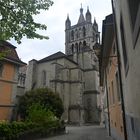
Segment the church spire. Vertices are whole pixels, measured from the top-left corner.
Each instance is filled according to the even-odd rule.
[[[80,16],[78,22],[78,24],[81,23],[85,22],[85,18],[84,18],[82,5],[81,3],[80,14]]]
[[[94,16],[94,21],[93,25],[96,30],[98,31],[98,25]]]
[[[80,14],[83,14],[83,11],[82,4],[81,2]]]
[[[92,19],[90,11],[89,12],[89,7],[87,7],[86,17],[86,21],[91,23],[92,21]]]
[[[67,18],[65,24],[66,29],[69,29],[71,26],[71,22],[69,18],[69,14],[67,14]]]

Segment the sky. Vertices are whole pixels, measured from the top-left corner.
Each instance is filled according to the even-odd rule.
[[[39,31],[40,34],[49,36],[49,40],[30,39],[24,38],[21,40],[22,42],[21,44],[17,44],[14,40],[9,41],[18,48],[16,49],[20,59],[24,62],[29,63],[27,62],[33,59],[39,60],[50,55],[59,51],[61,51],[65,54],[65,21],[67,17],[68,13],[71,21],[71,25],[73,25],[77,24],[79,17],[80,13],[81,3],[84,11],[83,10],[84,16],[87,10],[87,5],[92,15],[92,20],[93,22],[95,17],[99,27],[99,32],[103,31],[102,30],[102,20],[104,20],[106,16],[112,13],[111,4],[111,0],[53,0],[54,4],[50,7],[48,11],[43,11],[38,15],[34,18],[36,22],[39,22],[47,25],[47,30],[45,31]]]

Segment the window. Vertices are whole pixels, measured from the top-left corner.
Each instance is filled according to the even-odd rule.
[[[122,45],[123,55],[124,65],[126,73],[127,76],[128,68],[128,59],[126,47],[125,38],[124,34],[124,30],[122,18],[121,16],[120,31],[121,29],[121,39]]]
[[[2,77],[3,69],[3,63],[0,62],[0,77]]]
[[[122,100],[121,99],[120,90],[120,85],[118,72],[117,71],[115,76],[116,78],[116,89],[118,101]]]
[[[138,12],[138,11],[140,7],[140,0],[128,0],[129,7],[131,19],[132,25],[133,30],[136,22],[136,21],[138,14],[137,16]]]
[[[86,41],[83,42],[83,47],[86,47]]]
[[[109,95],[108,93],[109,97],[109,101],[110,105],[112,105],[112,101],[111,96],[110,87],[108,87]]]
[[[74,44],[72,44],[71,49],[72,55],[74,51]]]
[[[84,26],[83,28],[83,37],[87,36],[86,35],[86,30]]]
[[[112,88],[112,103],[114,104],[115,103],[115,99],[114,90],[114,84],[112,80],[111,84]]]
[[[75,51],[77,54],[78,50],[78,43],[76,43],[75,46]]]
[[[74,40],[74,31],[72,29],[71,34],[71,40]]]
[[[78,32],[76,28],[75,33],[75,39],[79,38],[78,37]]]
[[[129,9],[130,13],[130,17],[132,28],[133,34],[133,36],[134,48],[140,31],[140,0],[128,0]]]
[[[82,43],[80,41],[79,46],[79,52],[83,51],[82,50]]]
[[[44,87],[46,84],[46,71],[44,69],[42,72],[42,83]]]

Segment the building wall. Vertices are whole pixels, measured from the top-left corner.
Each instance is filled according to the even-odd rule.
[[[79,113],[73,113],[73,111],[75,112],[79,111],[79,107],[77,110],[77,105],[82,105],[80,97],[83,92],[82,89],[83,84],[81,79],[82,75],[82,71],[78,68],[77,69],[77,65],[63,58],[59,59],[58,59],[42,63],[38,63],[34,64],[35,66],[35,68],[31,67],[33,66],[32,63],[34,63],[30,61],[28,68],[28,71],[29,69],[30,73],[27,73],[27,78],[29,79],[28,82],[31,81],[33,82],[29,84],[30,85],[26,84],[26,90],[29,89],[27,90],[31,89],[31,85],[35,82],[36,83],[34,88],[41,88],[46,87],[51,88],[54,92],[58,92],[60,97],[62,100],[64,105],[64,109],[63,118],[65,120],[72,119],[68,121],[71,121],[75,123],[79,123],[79,119],[73,119],[79,117]],[[43,83],[43,77],[42,72],[45,71],[46,73],[46,81],[47,82]],[[35,69],[33,70],[37,72],[35,74],[32,69]],[[34,77],[34,80],[32,80],[32,77]],[[80,74],[79,73],[81,73],[81,77]],[[68,109],[72,108],[71,109],[71,110]],[[29,77],[28,74],[30,75]]]
[[[16,75],[15,70],[16,66],[14,64],[6,62],[3,62],[4,66],[3,70],[2,77],[0,77],[0,94],[1,92],[0,97],[0,111],[1,109],[0,114],[1,112],[0,116],[0,120],[10,120],[11,118],[11,112],[14,105],[13,98],[14,94],[16,93],[16,89],[14,88],[17,84],[17,80],[16,82],[15,75]]]
[[[25,83],[25,91],[26,91],[30,90],[36,86],[36,82],[37,72],[37,61],[36,60],[33,60],[29,61],[29,63],[27,69],[26,76],[27,74],[26,78]]]
[[[118,140],[123,140],[124,138],[124,130],[123,125],[122,112],[121,105],[120,92],[118,88],[121,85],[118,85],[119,78],[118,81],[117,81],[116,76],[116,75],[118,72],[117,54],[115,39],[112,44],[111,50],[110,51],[109,56],[113,56],[111,57],[109,57],[107,68],[106,70],[107,74],[108,93],[109,95],[109,110],[110,120],[111,132],[112,136],[116,138]]]
[[[128,140],[139,140],[140,138],[140,106],[139,102],[140,94],[139,95],[140,87],[139,88],[140,80],[139,81],[140,74],[139,69],[140,59],[139,55],[140,53],[140,46],[139,48],[140,41],[140,37],[139,32],[136,37],[134,32],[139,30],[139,22],[133,27],[132,23],[131,14],[130,8],[133,8],[132,11],[137,10],[136,8],[140,5],[140,2],[138,1],[133,2],[134,7],[133,7],[128,3],[131,1],[125,0],[118,1],[114,2],[115,7],[115,11],[117,28],[117,33],[119,46],[121,58],[121,63],[122,67],[121,68],[123,84],[123,92],[124,96],[126,121],[127,130]],[[122,48],[126,48],[127,59],[125,61],[124,56],[124,49]],[[134,21],[138,20],[139,16],[138,14],[138,16]],[[136,25],[137,26],[137,30],[135,30]],[[136,38],[137,36],[137,40],[135,40]],[[124,40],[123,38],[124,35]]]
[[[80,10],[80,16],[77,24],[72,26],[68,16],[66,21],[65,40],[65,47],[66,57],[58,59],[57,58],[53,60],[42,63],[38,63],[37,61],[33,60],[29,62],[26,89],[28,90],[33,88],[42,87],[48,87],[59,93],[64,105],[65,113],[64,111],[63,117],[73,123],[90,122],[94,123],[99,121],[98,111],[97,104],[97,95],[99,92],[98,59],[95,53],[94,47],[97,42],[99,45],[99,37],[98,26],[95,20],[92,24],[91,15],[88,8],[85,21],[83,13],[83,7]],[[45,71],[46,78],[45,79],[45,83],[43,86],[42,81],[43,77],[42,72]],[[71,57],[72,61],[65,58],[67,57]],[[84,32],[85,29],[85,34]],[[89,105],[88,103],[89,100]]]

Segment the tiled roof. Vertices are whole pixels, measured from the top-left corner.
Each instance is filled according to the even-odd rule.
[[[23,64],[21,65],[25,64],[24,65],[27,63],[22,62],[19,58],[17,53],[15,49],[17,48],[11,44],[10,43],[6,41],[0,40],[0,53],[4,52],[6,56],[5,55],[4,59],[12,62],[17,62],[19,64]]]

